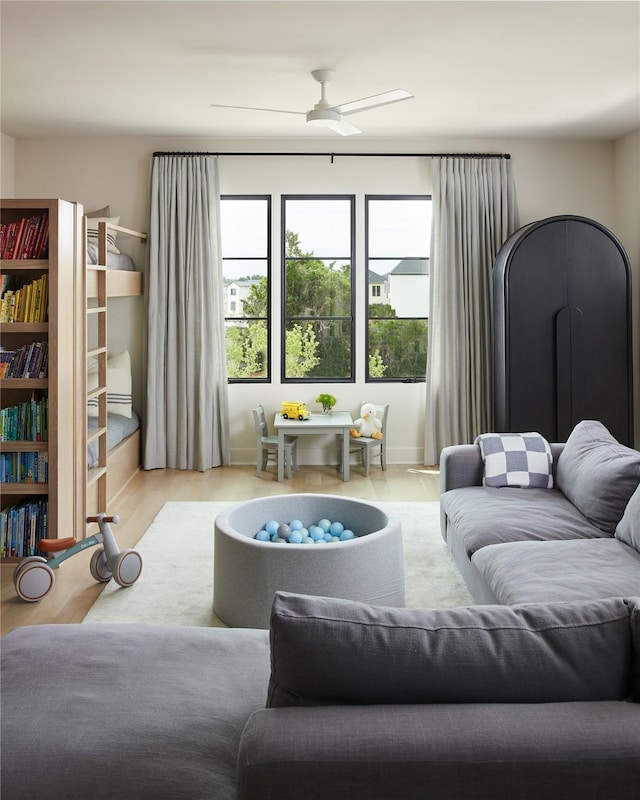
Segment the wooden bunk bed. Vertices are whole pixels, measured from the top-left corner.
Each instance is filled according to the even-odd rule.
[[[84,421],[85,442],[87,446],[85,516],[102,511],[115,512],[113,504],[118,495],[140,469],[141,453],[141,438],[139,426],[116,444],[112,445],[114,430],[122,426],[111,424],[118,419],[108,412],[107,367],[110,354],[107,347],[108,299],[115,297],[133,297],[142,295],[142,272],[137,269],[131,260],[124,267],[122,259],[114,258],[108,247],[108,234],[113,233],[145,241],[147,234],[101,221],[98,225],[97,252],[92,252],[89,244],[85,248],[84,264],[86,312],[84,343],[88,370],[90,362],[96,363],[97,385],[90,386],[86,391],[88,405],[95,407],[93,421]],[[87,217],[84,222],[86,243]],[[134,411],[132,417],[140,421]]]

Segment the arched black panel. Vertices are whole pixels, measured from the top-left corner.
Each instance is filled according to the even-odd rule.
[[[631,301],[629,260],[619,241],[605,227],[590,219],[568,215],[553,217],[529,224],[516,232],[506,241],[497,256],[493,276],[493,310],[494,428],[499,431],[537,431],[552,441],[565,441],[576,423],[583,419],[599,419],[622,444],[633,444]]]

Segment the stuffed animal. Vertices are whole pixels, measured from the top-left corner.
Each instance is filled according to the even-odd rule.
[[[359,438],[363,436],[376,439],[383,439],[383,434],[381,431],[382,425],[381,421],[377,418],[376,410],[374,405],[370,403],[364,403],[361,408],[361,414],[360,418],[356,419],[354,425],[356,426],[350,430],[350,435],[355,438]]]

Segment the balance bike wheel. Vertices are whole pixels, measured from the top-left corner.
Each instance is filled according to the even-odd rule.
[[[90,572],[95,581],[107,583],[112,577],[112,572],[108,569],[106,556],[103,548],[98,548],[92,555],[90,562]]]
[[[44,562],[44,558],[42,562],[34,561],[30,561],[16,571],[15,582],[16,592],[21,599],[27,602],[36,602],[40,600],[48,593],[55,583],[55,575],[53,570]]]
[[[38,562],[39,563],[46,563],[47,559],[43,557],[39,556],[31,556],[21,559],[15,568],[13,574],[13,579],[14,587],[18,586],[17,585],[17,581],[20,571],[24,568],[30,563]]]
[[[129,549],[123,551],[114,559],[113,568],[113,578],[121,587],[127,587],[133,584],[137,580],[141,573],[142,569],[142,558],[138,552],[134,550]]]

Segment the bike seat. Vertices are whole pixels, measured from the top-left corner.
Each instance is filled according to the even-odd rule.
[[[76,544],[77,540],[73,537],[66,537],[68,538],[56,539],[40,539],[37,545],[38,549],[48,553],[62,551],[67,549]]]

